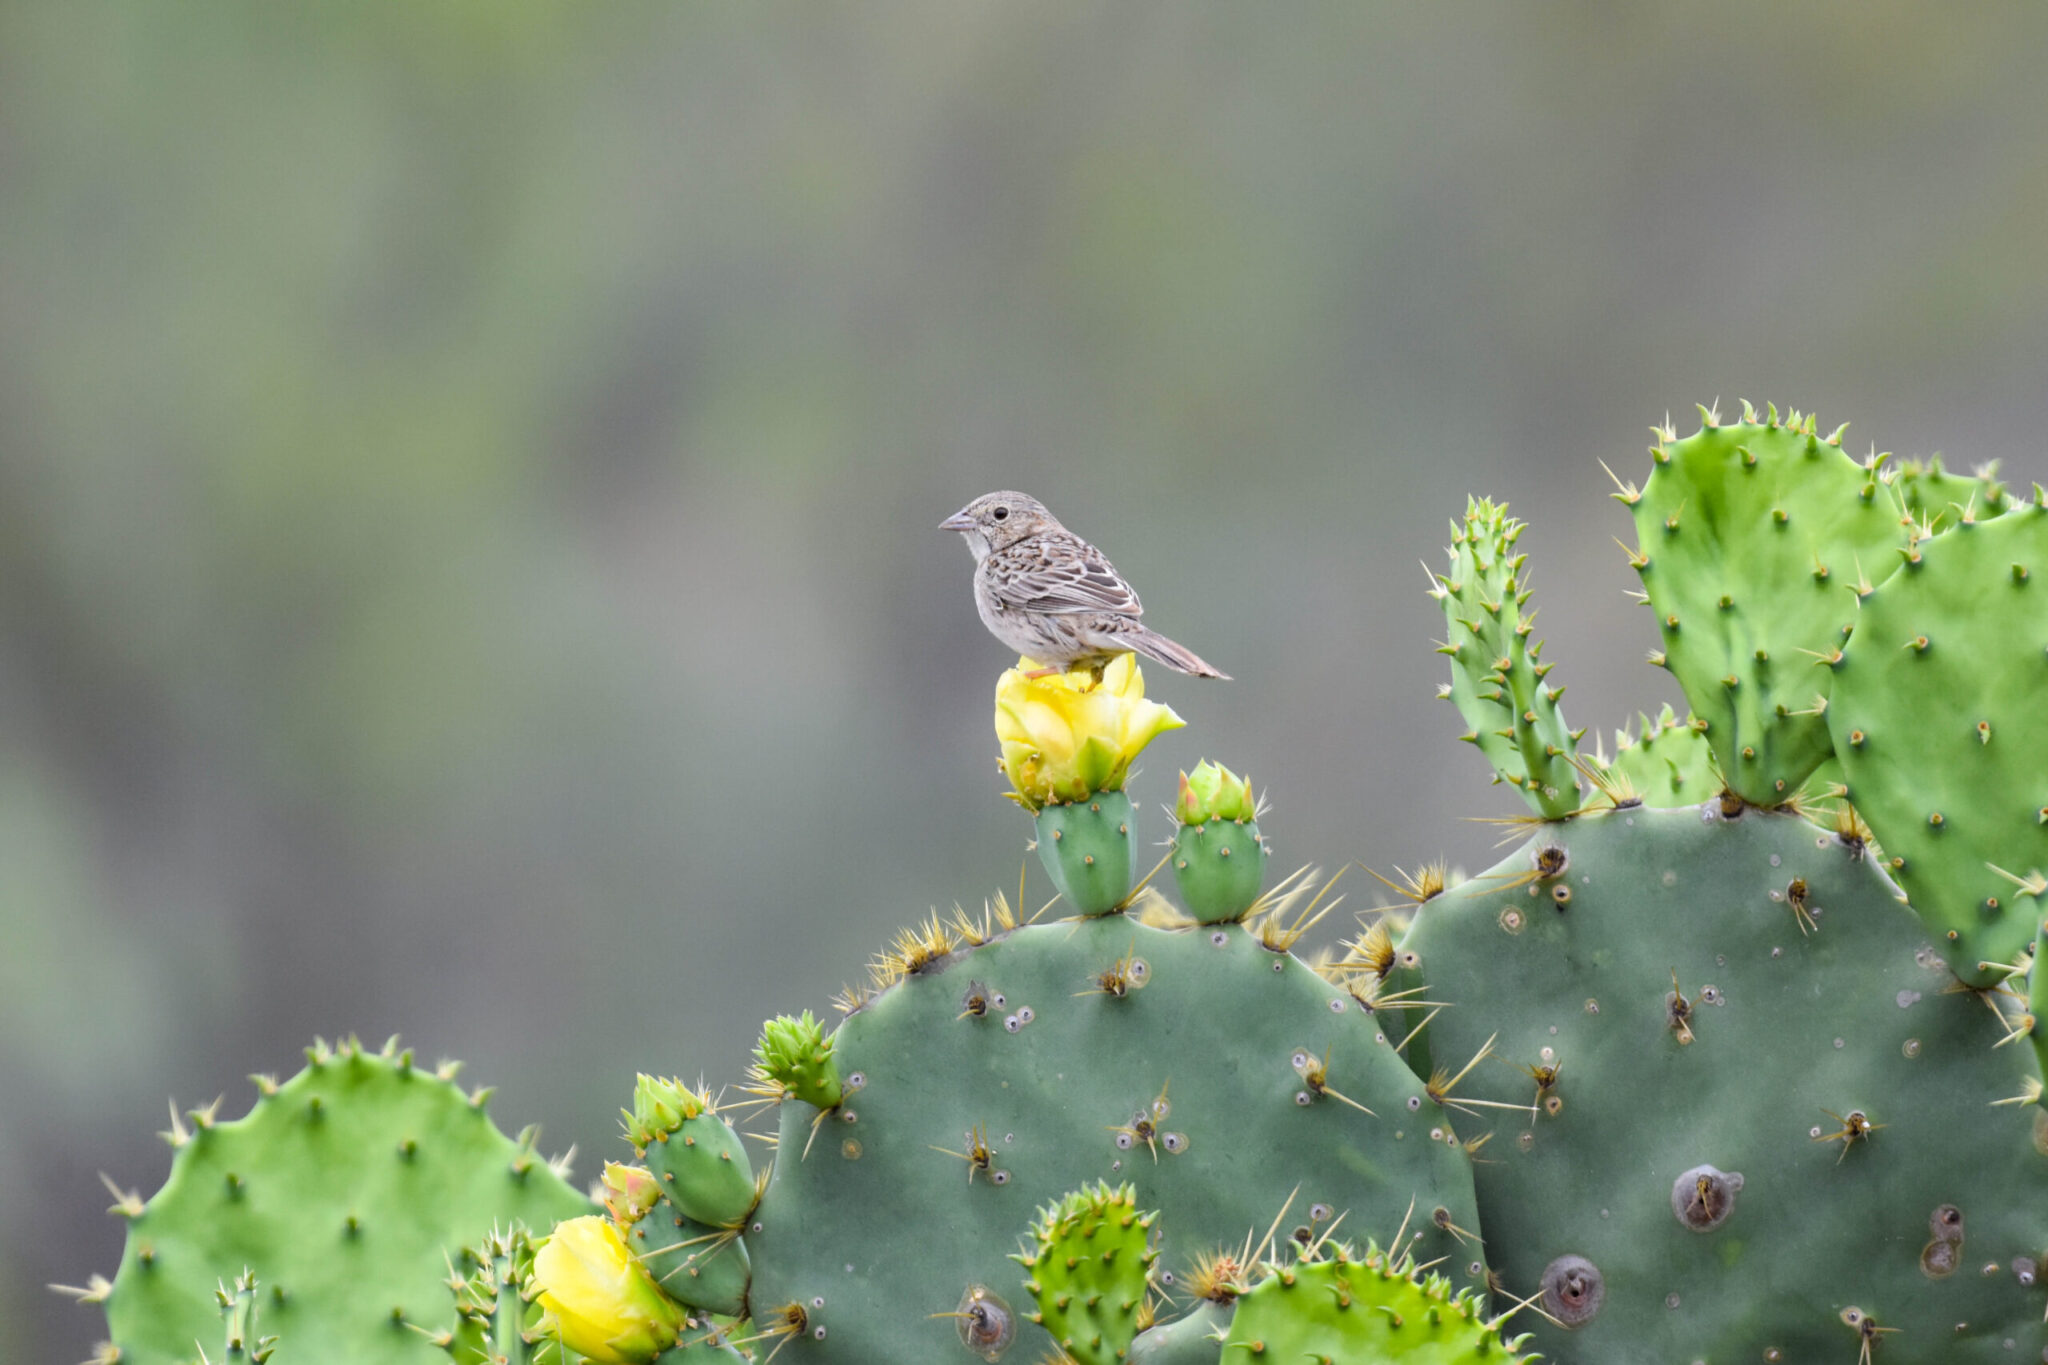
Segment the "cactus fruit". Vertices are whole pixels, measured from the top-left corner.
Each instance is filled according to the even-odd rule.
[[[543,1227],[591,1207],[529,1145],[501,1135],[483,1112],[487,1090],[466,1094],[453,1083],[454,1066],[423,1072],[394,1043],[375,1054],[350,1041],[335,1049],[316,1043],[302,1072],[282,1084],[258,1077],[259,1099],[241,1120],[218,1121],[214,1105],[174,1119],[169,1136],[176,1150],[167,1184],[148,1202],[127,1194],[116,1207],[130,1220],[126,1251],[105,1302],[112,1336],[124,1365],[194,1361],[194,1343],[217,1335],[216,1286],[247,1268],[258,1280],[262,1331],[280,1337],[284,1360],[303,1365],[381,1362],[429,1364],[440,1357],[409,1322],[434,1323],[445,1316],[447,1260],[482,1231],[515,1218]]]
[[[1724,425],[1706,411],[1704,428],[1686,440],[1660,430],[1653,471],[1641,490],[1625,484],[1618,495],[1633,511],[1639,543],[1631,555],[1664,639],[1654,660],[1671,670],[1701,720],[1724,782],[1744,800],[1767,808],[1792,799],[1832,750],[1823,709],[1830,675],[1813,661],[1833,656],[1856,621],[1856,590],[1867,574],[1883,574],[1904,542],[1895,502],[1872,464],[1860,465],[1840,450],[1840,432],[1819,437],[1812,417],[1794,412],[1782,423],[1774,407],[1761,422],[1746,408],[1744,421]]]
[[[681,1303],[704,1312],[729,1316],[744,1315],[751,1272],[744,1243],[735,1230],[708,1226],[684,1216],[662,1192],[657,1178],[646,1168],[614,1163],[607,1165],[603,1179],[604,1201],[613,1225],[637,1261],[664,1291]]]
[[[665,1195],[684,1217],[719,1228],[737,1227],[752,1208],[758,1194],[751,1164],[737,1133],[721,1115],[711,1094],[696,1091],[676,1080],[642,1075],[637,1080],[633,1109],[625,1114],[628,1137]]]
[[[2046,1340],[2041,1292],[2026,1283],[2048,1239],[2048,1168],[2023,1099],[2040,1091],[2030,1054],[1998,1044],[2016,1035],[2022,1003],[2011,990],[1964,991],[1862,847],[1794,816],[1746,809],[1730,820],[1716,801],[1697,809],[1604,811],[1540,829],[1521,853],[1422,906],[1402,946],[1420,954],[1431,997],[1450,1003],[1428,1028],[1435,1051],[1470,1049],[1497,1032],[1499,1056],[1523,1069],[1542,1116],[1502,1126],[1476,1173],[1487,1251],[1513,1294],[1545,1293],[1545,1310],[1577,1328],[1537,1327],[1545,1351],[1585,1365],[1653,1359],[1846,1360],[1843,1305],[1884,1326],[1886,1361],[2009,1361],[2008,1338],[2035,1359]],[[1967,1241],[1923,1258],[1938,1205],[1967,1217]],[[2026,1278],[2004,1268],[2027,1256]]]
[[[1369,1242],[1363,1252],[1341,1242],[1321,1239],[1301,1252],[1299,1259],[1266,1265],[1263,1274],[1238,1300],[1220,1356],[1220,1365],[1243,1365],[1265,1361],[1367,1361],[1406,1365],[1516,1365],[1525,1336],[1511,1341],[1501,1337],[1501,1320],[1487,1314],[1482,1292],[1455,1289],[1445,1277],[1424,1270],[1407,1250],[1387,1251]]]
[[[1827,720],[1854,803],[1884,846],[1887,866],[1929,926],[1944,936],[1943,952],[1969,981],[1989,985],[2033,943],[2048,884],[2048,727],[2039,717],[2048,690],[2048,580],[2048,542],[2048,509],[2026,503],[1989,522],[1960,518],[1952,529],[1913,543],[1901,566],[1864,598],[1854,633],[1835,664]]]
[[[1127,1182],[1113,1189],[1104,1181],[1073,1192],[1041,1208],[1029,1234],[1032,1246],[1013,1257],[1028,1271],[1027,1288],[1039,1306],[1030,1319],[1045,1328],[1062,1350],[1080,1365],[1110,1365],[1125,1360],[1149,1302],[1153,1264],[1159,1255],[1150,1238],[1158,1214],[1139,1212],[1134,1187]]]
[[[1174,816],[1178,823],[1173,843],[1172,864],[1183,902],[1199,924],[1241,920],[1256,902],[1263,884],[1267,854],[1256,820],[1257,806],[1249,783],[1219,765],[1204,761],[1190,774],[1182,772]]]
[[[1469,1166],[1450,1115],[1384,1042],[1385,1008],[1376,1013],[1243,925],[1155,928],[1120,915],[1010,928],[1007,907],[920,931],[918,950],[893,952],[879,993],[854,995],[832,1042],[848,1094],[812,1140],[817,1111],[794,1099],[782,1103],[774,1174],[743,1235],[752,1259],[754,1332],[790,1325],[780,1365],[889,1361],[943,1365],[1008,1331],[1020,1356],[1040,1355],[1055,1343],[1023,1315],[1017,1267],[1003,1257],[1034,1208],[1093,1181],[1127,1182],[1187,1247],[1239,1241],[1300,1187],[1300,1196],[1390,1226],[1415,1198],[1462,1227],[1473,1227]],[[1486,1270],[1478,1250],[1431,1223],[1422,1254],[1448,1257],[1462,1281],[1480,1283]]]
[[[1463,527],[1452,523],[1451,570],[1433,577],[1431,595],[1442,601],[1448,638],[1438,651],[1450,657],[1452,681],[1440,694],[1455,703],[1470,729],[1463,738],[1479,747],[1495,768],[1496,780],[1514,785],[1535,812],[1548,818],[1566,815],[1580,807],[1578,773],[1573,761],[1580,733],[1568,730],[1557,705],[1564,688],[1545,684],[1551,665],[1540,663],[1541,642],[1528,643],[1534,618],[1521,615],[1528,593],[1523,557],[1511,554],[1525,524],[1507,516],[1507,508],[1485,499],[1468,499]]]
[[[1099,915],[1118,907],[1128,898],[1132,884],[1133,806],[1122,791],[1102,791],[1080,801],[1046,805],[1038,811],[1036,845],[1043,866],[1059,892],[1082,915]]]

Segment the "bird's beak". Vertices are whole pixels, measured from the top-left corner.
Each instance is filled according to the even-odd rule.
[[[966,509],[965,508],[940,522],[937,529],[965,532],[975,529],[975,522]]]

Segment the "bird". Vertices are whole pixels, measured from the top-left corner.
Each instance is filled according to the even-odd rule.
[[[1100,678],[1104,665],[1121,653],[1134,652],[1191,676],[1228,680],[1228,676],[1184,647],[1142,624],[1140,598],[1099,549],[1069,530],[1037,500],[1016,491],[995,491],[977,498],[938,525],[962,533],[976,562],[973,580],[977,609],[984,624],[1001,643],[1045,667],[1028,676],[1041,676],[1086,666]]]

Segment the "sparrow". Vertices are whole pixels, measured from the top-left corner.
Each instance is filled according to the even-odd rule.
[[[1228,680],[1224,674],[1182,646],[1139,622],[1143,609],[1138,596],[1099,549],[1065,528],[1040,502],[1015,491],[997,491],[979,497],[939,524],[939,529],[961,531],[976,562],[973,580],[977,609],[988,630],[1007,647],[1045,666],[1034,677],[1085,666],[1100,674],[1103,666],[1120,653],[1135,652],[1188,675]]]

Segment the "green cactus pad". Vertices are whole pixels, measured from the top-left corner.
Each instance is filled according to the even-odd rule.
[[[835,1108],[843,1097],[842,1081],[833,1057],[831,1045],[813,1014],[807,1010],[799,1016],[782,1015],[766,1023],[749,1077],[754,1083],[754,1092],[768,1098],[793,1097],[821,1110]]]
[[[1178,826],[1173,843],[1172,865],[1183,902],[1200,924],[1241,920],[1258,897],[1263,885],[1267,856],[1256,821],[1241,822],[1219,818],[1200,824]]]
[[[1391,1256],[1370,1243],[1362,1254],[1340,1243],[1323,1243],[1305,1259],[1268,1266],[1262,1279],[1240,1298],[1220,1355],[1221,1365],[1274,1361],[1384,1362],[1388,1365],[1510,1365],[1530,1358],[1520,1354],[1521,1338],[1506,1341],[1486,1310],[1483,1294],[1457,1289],[1440,1276],[1419,1271],[1410,1255]]]
[[[1707,738],[1727,786],[1750,803],[1772,808],[1792,798],[1831,751],[1822,705],[1831,674],[1814,663],[1838,650],[1856,617],[1856,585],[1890,572],[1905,541],[1896,502],[1875,474],[1844,454],[1834,438],[1817,436],[1810,416],[1779,422],[1774,410],[1766,420],[1707,426],[1682,442],[1663,432],[1647,484],[1620,494],[1633,510],[1640,545],[1632,557],[1663,635],[1659,660],[1678,680],[1695,715],[1708,723]]]
[[[194,1342],[219,1338],[216,1286],[249,1268],[258,1278],[262,1332],[280,1337],[279,1365],[433,1364],[445,1358],[407,1323],[438,1324],[448,1317],[447,1261],[483,1231],[516,1218],[542,1228],[590,1210],[589,1204],[526,1146],[502,1135],[483,1112],[484,1091],[467,1096],[452,1082],[453,1068],[422,1072],[392,1046],[373,1054],[350,1042],[335,1051],[316,1044],[305,1070],[281,1086],[264,1079],[256,1106],[242,1119],[218,1123],[204,1110],[172,1130],[177,1149],[165,1187],[132,1214],[123,1261],[106,1303],[111,1335],[125,1365],[169,1365],[197,1360]]]
[[[459,1365],[563,1365],[564,1357],[559,1342],[543,1339],[539,1329],[541,1309],[526,1297],[531,1290],[533,1251],[528,1229],[516,1221],[508,1228],[490,1233],[476,1246],[465,1248],[457,1263],[466,1271],[454,1290],[456,1327],[433,1338]]]
[[[790,1339],[777,1365],[963,1365],[961,1304],[976,1290],[1009,1303],[1010,1359],[1037,1359],[1055,1343],[1024,1315],[1019,1270],[1005,1257],[1036,1207],[1095,1180],[1132,1184],[1140,1207],[1161,1211],[1170,1264],[1186,1264],[1194,1251],[1261,1235],[1291,1196],[1301,1224],[1348,1211],[1355,1224],[1392,1228],[1412,1202],[1474,1228],[1470,1168],[1452,1123],[1383,1039],[1386,1019],[1239,925],[1160,930],[1117,915],[982,933],[857,1006],[833,1036],[848,1096],[812,1142],[813,1109],[784,1103],[774,1175],[747,1228],[756,1332],[776,1305],[806,1305],[808,1333]],[[1484,1279],[1480,1251],[1430,1223],[1420,1254],[1443,1257],[1463,1283]],[[1305,1058],[1320,1080],[1312,1090],[1296,1060]]]
[[[1934,533],[1953,528],[1967,518],[1977,521],[1988,521],[2017,505],[1996,477],[1996,461],[1970,476],[1959,475],[1946,470],[1939,455],[1922,462],[1917,460],[1900,463],[1888,471],[1888,482],[1907,516]]]
[[[1541,643],[1528,643],[1534,617],[1521,614],[1529,595],[1522,569],[1525,557],[1511,554],[1525,524],[1508,516],[1506,507],[1484,499],[1469,499],[1463,527],[1453,523],[1450,571],[1435,576],[1431,595],[1443,603],[1448,635],[1440,651],[1450,657],[1452,681],[1440,694],[1455,702],[1469,729],[1464,738],[1477,745],[1493,765],[1497,779],[1515,787],[1537,814],[1556,819],[1577,810],[1581,801],[1573,759],[1579,734],[1568,729],[1556,704],[1564,689],[1544,683],[1550,666],[1539,662]]]
[[[275,1351],[277,1337],[260,1337],[257,1322],[259,1309],[256,1277],[246,1269],[231,1285],[223,1284],[215,1292],[225,1326],[223,1342],[223,1359],[229,1362],[247,1362],[251,1365],[264,1365]]]
[[[1058,891],[1082,915],[1099,915],[1114,909],[1128,897],[1132,883],[1133,806],[1123,791],[1099,792],[1085,801],[1045,806],[1036,816],[1037,844],[1040,859]]]
[[[1032,1248],[1014,1257],[1029,1275],[1026,1286],[1039,1306],[1032,1320],[1045,1328],[1067,1355],[1083,1365],[1111,1365],[1126,1358],[1150,1290],[1151,1269],[1159,1253],[1150,1244],[1150,1234],[1158,1214],[1139,1211],[1131,1184],[1112,1188],[1104,1181],[1071,1193],[1041,1209],[1029,1232]]]
[[[726,1316],[743,1315],[751,1272],[745,1241],[732,1230],[710,1226],[686,1217],[665,1197],[642,1217],[620,1231],[627,1246],[652,1277],[672,1298],[694,1309]]]
[[[1128,1357],[1130,1365],[1218,1365],[1224,1336],[1228,1331],[1232,1315],[1231,1307],[1207,1301],[1198,1301],[1186,1314],[1142,1332],[1132,1344]]]
[[[1711,748],[1697,728],[1678,719],[1668,703],[1654,720],[1643,714],[1636,733],[1617,732],[1615,757],[1609,767],[1646,806],[1662,808],[1696,805],[1719,794],[1724,787],[1715,769]]]
[[[1942,949],[1957,969],[1976,982],[1996,979],[1978,964],[2013,961],[2031,942],[2045,906],[2023,883],[2048,867],[2048,581],[2048,512],[2029,504],[1989,523],[1963,524],[1914,546],[1914,556],[1864,601],[1856,629],[1835,672],[1828,719],[1853,802],[1883,845],[1890,870],[1928,925],[1948,940]]]
[[[1470,1053],[1491,1037],[1542,1114],[1533,1122],[1504,1115],[1476,1170],[1487,1251],[1512,1296],[1545,1292],[1546,1312],[1585,1320],[1573,1331],[1532,1322],[1543,1351],[1578,1365],[1632,1365],[1644,1361],[1854,1361],[1859,1333],[1839,1316],[1850,1307],[1879,1327],[1884,1364],[2037,1360],[2048,1337],[2037,1261],[2048,1244],[2048,1158],[2037,1145],[2037,1107],[1997,1104],[2038,1092],[2038,1071],[2028,1048],[1994,1046],[2016,1028],[2017,999],[1957,992],[1930,936],[1861,849],[1794,816],[1749,809],[1729,820],[1707,807],[1588,814],[1531,842],[1564,864],[1550,883],[1528,882],[1529,850],[1422,906],[1402,946],[1420,954],[1431,997],[1450,1003],[1428,1027],[1437,1057]],[[1960,1210],[1960,1239],[1945,1251],[1929,1225],[1943,1205]]]

